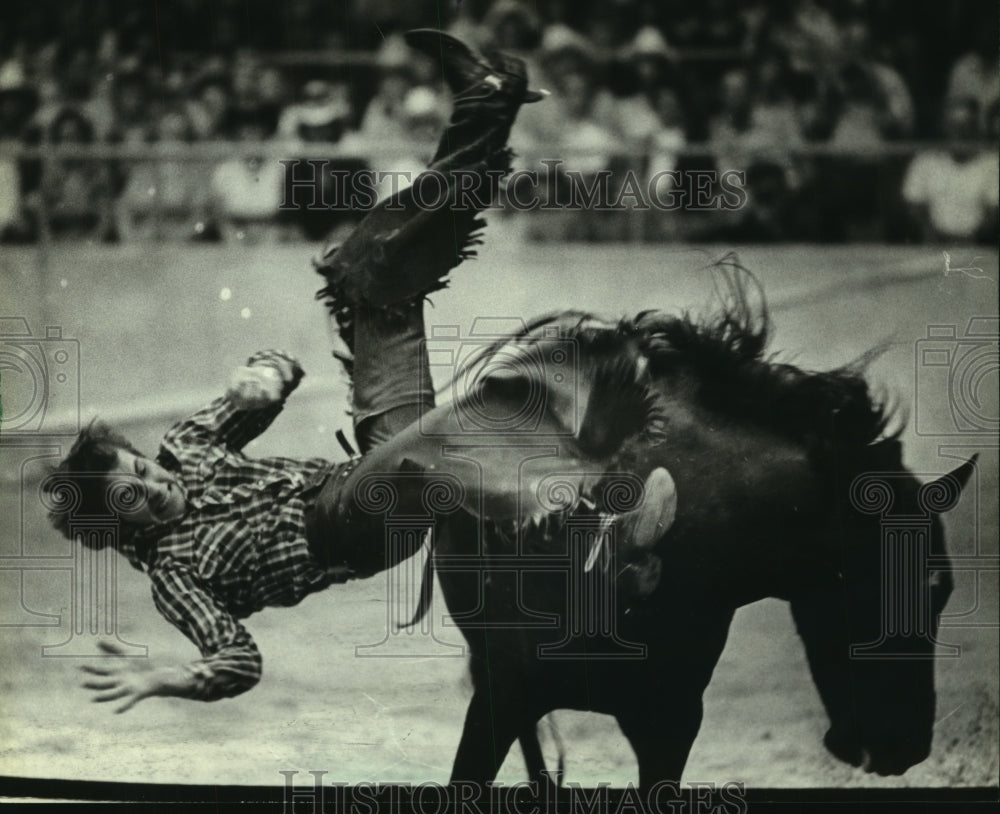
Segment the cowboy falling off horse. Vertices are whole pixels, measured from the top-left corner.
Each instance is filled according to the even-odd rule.
[[[82,497],[83,512],[103,510],[106,492],[123,486],[135,504],[122,513],[118,550],[150,577],[155,607],[199,647],[203,657],[192,664],[139,673],[122,666],[91,667],[86,685],[100,702],[116,701],[119,713],[150,696],[165,695],[210,700],[236,695],[253,687],[261,676],[261,655],[239,619],[268,606],[289,606],[332,584],[379,573],[417,550],[398,551],[398,559],[386,561],[382,514],[359,504],[358,493],[375,481],[394,490],[400,514],[423,512],[426,487],[442,469],[435,447],[463,433],[450,407],[435,407],[424,334],[423,301],[470,252],[485,224],[477,210],[420,209],[409,187],[383,202],[342,245],[328,252],[318,269],[328,283],[322,291],[344,346],[334,352],[352,375],[354,433],[362,454],[340,465],[323,460],[249,459],[240,450],[270,425],[305,374],[294,357],[277,349],[256,353],[233,374],[225,395],[168,430],[154,459],[146,456],[114,430],[96,421],[84,430],[48,484],[52,523],[68,537],[70,512],[59,510],[60,489],[74,484]],[[447,35],[423,29],[408,34],[409,45],[441,59],[454,99],[453,112],[430,167],[438,173],[474,172],[484,179],[487,170],[509,172],[511,155],[505,144],[520,104],[543,98],[528,88],[522,61],[498,55],[487,62]],[[489,488],[465,495],[470,507],[497,520],[539,519],[545,509],[518,503],[517,472],[504,471],[507,455],[491,465]],[[650,500],[631,512],[606,517],[639,547],[651,545],[671,508],[670,487],[657,506]],[[546,468],[562,473],[574,466],[582,473],[595,467],[580,447],[573,460],[552,461]],[[670,482],[664,471],[651,481],[658,487]],[[572,423],[554,410],[546,421]],[[535,431],[544,435],[561,428],[541,426]]]
[[[769,377],[768,410],[788,409],[833,426],[864,425],[847,439],[854,448],[870,447],[884,433],[887,417],[870,403],[861,378],[844,373],[811,374],[761,361],[767,325],[754,330],[743,281],[730,275],[735,304],[714,326],[699,326],[650,311],[619,323],[571,311],[533,321],[524,331],[487,347],[469,365],[471,385],[451,403],[435,406],[425,339],[423,302],[481,242],[484,203],[467,208],[417,206],[429,197],[408,188],[395,193],[370,212],[343,244],[328,250],[316,267],[326,282],[321,292],[341,341],[334,353],[351,376],[354,434],[361,453],[338,465],[322,459],[248,458],[241,449],[269,427],[305,374],[294,357],[277,349],[256,353],[234,373],[225,395],[167,431],[155,458],[147,457],[107,425],[91,423],[44,486],[51,521],[66,537],[73,536],[72,514],[105,514],[113,504],[122,522],[114,544],[133,566],[149,575],[156,609],[198,647],[202,657],[186,664],[139,671],[124,657],[85,667],[85,687],[123,713],[150,696],[174,696],[208,701],[242,694],[261,680],[262,656],[240,620],[268,606],[289,606],[333,584],[372,576],[417,553],[424,537],[388,547],[385,529],[388,514],[424,516],[435,555],[459,551],[487,562],[491,556],[547,551],[581,517],[589,530],[586,563],[576,578],[602,580],[617,589],[611,613],[630,613],[628,639],[649,642],[653,610],[692,589],[664,567],[663,547],[699,534],[714,541],[715,523],[747,496],[725,492],[725,477],[698,470],[699,449],[674,433],[683,423],[669,418],[671,400],[710,389],[684,379],[692,358],[711,361],[724,375]],[[586,699],[566,695],[585,663],[555,658],[540,671],[532,635],[507,624],[508,645],[486,655],[484,627],[462,627],[472,651],[473,695],[452,779],[491,781],[513,741],[520,739],[532,777],[545,778],[534,724],[560,705],[615,713],[638,756],[642,785],[679,777],[700,721],[700,700],[736,606],[755,597],[734,590],[732,608],[706,611],[691,644],[697,676],[684,684],[651,644],[650,659],[623,667],[609,657],[593,669]],[[409,45],[440,60],[454,108],[430,167],[454,197],[457,177],[495,178],[512,170],[507,138],[520,106],[542,98],[528,88],[523,62],[497,53],[483,58],[447,34],[423,29],[407,34]],[[819,517],[815,494],[799,494],[822,477],[807,466],[812,434],[792,417],[793,436],[776,436],[758,452],[775,499],[773,517],[800,498],[802,513],[789,522],[805,533],[805,518]],[[869,738],[861,724],[841,722],[845,709],[834,687],[821,690],[834,724],[829,750],[857,766],[889,741]],[[675,479],[725,503],[702,516],[678,507]],[[501,590],[498,577],[485,604],[499,619],[516,620],[522,608]],[[449,608],[480,585],[440,572]],[[875,769],[895,774],[922,758],[924,733],[919,744]],[[568,336],[573,340],[572,376],[548,375]],[[797,618],[803,635],[828,623],[804,605]],[[679,697],[684,710],[675,731],[659,732],[675,716],[659,697]],[[930,640],[950,585],[942,576],[933,604]],[[813,668],[818,685],[836,662],[832,655]],[[540,392],[532,421],[521,420],[524,404]],[[901,469],[900,461],[882,448],[878,465]],[[621,698],[625,683],[643,688],[630,700]],[[503,695],[485,693],[487,672]],[[970,473],[950,475],[959,493]],[[943,553],[939,522],[933,544]],[[104,644],[107,655],[122,655],[114,645]],[[857,468],[873,463],[858,454]]]

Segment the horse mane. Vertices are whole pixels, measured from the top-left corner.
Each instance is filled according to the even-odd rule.
[[[745,419],[814,450],[836,446],[862,447],[899,436],[906,423],[892,403],[874,396],[864,375],[866,367],[890,347],[886,341],[847,364],[829,371],[808,371],[765,354],[771,337],[771,319],[759,280],[730,253],[712,265],[722,306],[713,314],[696,319],[686,312],[679,317],[652,310],[642,312],[633,319],[624,321],[623,329],[634,333],[641,343],[654,376],[687,375],[697,383],[697,398],[708,409]]]
[[[734,253],[729,253],[708,267],[714,275],[719,308],[699,318],[686,311],[679,316],[652,309],[614,323],[591,312],[572,310],[546,313],[526,323],[517,331],[486,344],[462,364],[455,377],[486,362],[506,344],[531,341],[553,326],[559,326],[562,337],[575,339],[585,352],[606,352],[632,340],[647,359],[652,376],[685,375],[697,384],[697,399],[705,408],[755,423],[812,450],[836,446],[863,447],[885,439],[897,439],[906,425],[905,417],[899,417],[896,406],[873,395],[864,374],[866,367],[890,347],[884,342],[845,365],[828,371],[807,371],[767,354],[772,325],[765,295],[755,275],[740,264]]]

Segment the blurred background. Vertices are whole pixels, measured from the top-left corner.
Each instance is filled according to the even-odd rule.
[[[940,238],[996,243],[1000,84],[996,6],[983,0],[777,0],[709,0],[699,3],[657,0],[464,0],[460,3],[320,0],[120,3],[103,0],[7,0],[0,11],[0,241],[7,244],[50,240],[263,242],[325,239],[356,217],[346,210],[307,207],[313,191],[292,188],[280,158],[321,158],[342,171],[420,169],[449,110],[436,64],[407,50],[399,34],[412,26],[443,27],[474,45],[505,50],[526,59],[534,85],[552,90],[553,98],[522,111],[512,142],[524,167],[543,158],[565,158],[564,170],[649,175],[665,170],[745,171],[749,200],[739,211],[537,213],[529,237],[539,240],[775,240],[912,242]]]

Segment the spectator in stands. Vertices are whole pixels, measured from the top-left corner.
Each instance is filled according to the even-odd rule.
[[[42,209],[41,215],[45,220],[54,238],[104,240],[110,239],[113,229],[110,179],[106,163],[77,157],[54,159],[43,174],[41,191]],[[49,128],[48,142],[55,147],[83,146],[94,143],[94,129],[92,123],[74,108],[66,108],[56,116]]]
[[[403,105],[408,92],[413,86],[413,75],[405,44],[400,40],[401,49],[386,47],[379,52],[376,58],[376,64],[380,72],[380,78],[377,92],[369,102],[361,122],[360,133],[365,139],[375,139],[389,143],[405,142],[407,135]]]
[[[489,31],[484,21],[485,14],[500,4],[487,0],[464,0],[453,5],[454,13],[450,22],[446,28],[446,32],[474,48],[480,49],[487,45],[490,37]]]
[[[109,141],[130,145],[144,144],[149,141],[152,134],[150,126],[151,110],[149,101],[151,90],[143,74],[139,72],[123,73],[115,77],[112,91],[113,123],[108,137]]]
[[[195,239],[205,231],[207,192],[205,181],[206,169],[205,163],[184,159],[181,148],[194,139],[194,130],[186,111],[179,105],[165,111],[158,120],[152,141],[163,154],[161,158],[137,163],[130,171],[128,181],[118,203],[118,234],[123,241]]]
[[[223,239],[230,242],[271,243],[278,238],[277,215],[283,192],[284,167],[274,156],[256,155],[240,155],[222,163],[213,170],[211,181],[211,222],[218,225]],[[265,109],[258,111],[243,111],[232,114],[228,130],[240,145],[260,143],[272,137],[276,129],[276,118]]]
[[[953,65],[949,74],[946,96],[949,99],[974,99],[982,116],[982,131],[986,130],[986,117],[1000,99],[1000,58],[998,54],[995,15],[991,25],[983,24],[973,34],[973,49],[959,58]]]
[[[580,170],[589,175],[607,167],[613,154],[621,146],[614,134],[595,120],[594,109],[597,96],[596,81],[592,73],[584,71],[575,71],[562,77],[560,87],[567,117],[562,137],[556,144],[567,156],[567,168]]]
[[[623,152],[628,153],[614,133],[596,121],[594,115],[595,102],[599,97],[596,91],[596,80],[592,72],[576,71],[562,77],[560,87],[567,117],[562,137],[553,145],[556,155],[565,159],[564,169],[580,174],[585,185],[591,188],[596,175],[607,170],[615,171],[627,163],[619,159]],[[582,211],[571,211],[565,225],[567,230],[562,237],[569,240],[600,240],[617,238],[626,225],[625,215],[591,205]],[[621,179],[621,173],[615,172],[607,199],[598,203],[606,205],[613,202],[615,181]]]
[[[705,49],[736,50],[744,46],[747,34],[746,24],[740,12],[742,3],[731,0],[708,0],[698,4],[683,3],[678,5],[673,14],[667,14],[667,33],[678,46],[693,49]]]
[[[833,17],[824,5],[816,0],[781,0],[768,4],[768,13],[761,27],[762,49],[767,52],[776,51],[785,54],[793,71],[809,73],[820,70],[837,61],[842,50],[841,31]]]
[[[113,65],[106,62],[99,52],[95,57],[93,66],[94,76],[88,87],[88,95],[79,104],[79,109],[94,127],[95,140],[99,142],[106,141],[113,130],[115,123],[114,92],[115,85]]]
[[[403,106],[404,124],[410,134],[406,147],[414,152],[408,155],[394,157],[390,162],[392,170],[408,172],[409,183],[427,167],[434,152],[437,136],[447,120],[447,108],[445,100],[435,91],[425,86],[419,86],[410,90],[406,95]],[[383,198],[392,193],[391,186],[383,186],[378,197]]]
[[[534,8],[520,0],[497,0],[490,8],[484,19],[483,28],[486,33],[486,45],[526,60],[529,76],[534,67],[534,54],[541,42],[542,32],[542,23]]]
[[[584,105],[591,110],[612,108],[613,104],[607,93],[597,82],[598,66],[595,52],[586,38],[562,24],[552,24],[544,32],[539,57],[539,77],[536,84],[551,90],[553,94],[544,104],[528,105],[522,109],[511,137],[511,145],[522,158],[522,165],[534,165],[539,157],[551,157],[552,148],[559,146],[567,134],[567,119],[571,116],[567,102],[567,84],[572,85],[575,81],[572,77],[583,78],[582,85],[593,95]]]
[[[376,189],[379,201],[386,198],[394,191],[407,186],[427,167],[433,155],[437,137],[449,114],[448,101],[434,89],[428,86],[419,85],[406,91],[395,114],[399,118],[395,123],[404,139],[380,138],[375,130],[347,134],[341,143],[342,149],[351,155],[362,156],[376,173],[400,173],[394,178],[386,176]],[[384,152],[372,154],[373,138],[389,149],[388,155]]]
[[[842,28],[842,41],[844,53],[861,70],[868,74],[869,80],[874,86],[874,92],[880,101],[879,128],[884,137],[890,139],[906,138],[912,135],[915,124],[915,112],[912,96],[902,75],[877,52],[868,22],[857,13],[849,19]]]
[[[288,165],[285,181],[285,198],[291,205],[284,217],[296,220],[304,236],[310,240],[326,239],[338,225],[352,222],[358,216],[344,205],[342,183],[335,173],[351,175],[367,167],[363,154],[352,151],[351,155],[337,156],[311,153],[303,157],[327,161],[318,174],[314,166]],[[354,117],[346,84],[315,79],[305,83],[302,102],[288,106],[281,114],[278,126],[278,137],[298,144],[300,149],[309,144],[329,144],[340,142]],[[296,177],[301,181],[303,174],[312,179],[306,186],[295,182]]]
[[[661,87],[654,94],[652,104],[657,117],[657,128],[648,139],[644,152],[648,159],[645,174],[651,184],[655,178],[655,193],[659,201],[667,201],[666,195],[674,188],[674,178],[669,174],[678,168],[679,154],[686,142],[686,124],[684,111],[677,94],[670,87]],[[645,218],[644,234],[647,240],[662,240],[676,237],[679,224],[674,212],[665,212],[655,207],[649,210]]]
[[[833,77],[828,71],[815,71],[790,69],[786,75],[796,117],[798,134],[804,142],[825,143],[831,138],[838,121],[838,117],[841,110],[841,99],[838,86]]]
[[[841,73],[836,102],[836,123],[830,138],[831,145],[860,153],[876,154],[884,141],[884,133],[892,130],[889,108],[872,73],[858,61],[848,65]]]
[[[748,70],[742,67],[725,73],[721,83],[720,110],[709,123],[709,141],[716,158],[716,165],[719,170],[747,170],[755,163],[763,161],[791,169],[791,151],[802,142],[793,109],[783,100],[765,96],[759,98]]]
[[[230,115],[231,104],[229,82],[227,75],[219,70],[202,73],[194,82],[194,86],[190,97],[186,103],[186,111],[191,121],[192,127],[198,140],[212,140],[221,138]]]
[[[815,173],[815,188],[826,192],[824,199],[814,210],[825,221],[824,238],[877,241],[884,239],[887,220],[892,218],[892,202],[898,200],[898,187],[903,165],[890,163],[883,150],[887,137],[899,133],[898,124],[875,73],[863,61],[852,61],[841,71],[833,102],[836,119],[829,145],[839,151],[832,155],[814,157],[811,163]]]
[[[748,201],[741,209],[720,214],[721,231],[711,236],[731,240],[776,240],[787,236],[789,208],[799,182],[798,162],[792,152],[802,144],[798,121],[791,101],[772,84],[778,77],[761,72],[754,76],[745,67],[728,71],[722,78],[720,112],[711,119],[708,130],[718,172],[739,171],[744,173]]]
[[[996,244],[998,232],[998,190],[1000,186],[1000,171],[996,149],[978,150],[976,144],[980,135],[978,101],[971,98],[951,98],[945,105],[942,125],[948,148],[922,151],[915,156],[904,178],[902,193],[925,240],[966,241],[976,239]]]
[[[249,49],[240,49],[233,58],[230,72],[231,86],[231,106],[233,110],[240,111],[257,110],[261,104],[260,95],[260,80],[262,69],[262,62],[257,53]]]
[[[269,116],[272,111],[276,114],[286,107],[290,100],[290,92],[288,83],[283,72],[277,65],[263,65],[258,74],[257,92],[258,104],[261,109],[267,110]]]
[[[49,60],[39,58],[36,62],[32,85],[37,92],[38,103],[33,116],[32,124],[41,133],[47,132],[52,122],[67,104],[62,95],[61,84],[54,66],[50,64]]]
[[[0,66],[0,242],[23,242],[31,239],[35,231],[35,225],[25,207],[25,195],[30,192],[31,168],[23,161],[3,155],[2,149],[6,144],[14,148],[34,140],[29,130],[29,124],[38,104],[38,93],[26,83],[22,66],[14,59]]]
[[[673,171],[677,165],[678,153],[686,144],[686,126],[683,108],[675,91],[668,87],[662,87],[655,93],[652,102],[657,119],[657,127],[651,135],[647,144],[647,151],[649,158],[648,174],[652,176],[657,173]]]
[[[277,130],[281,137],[304,142],[334,143],[340,140],[352,119],[352,110],[347,86],[342,83],[332,83],[325,80],[315,79],[306,83],[302,91],[302,101],[287,107],[281,114]]]
[[[433,155],[439,132],[447,121],[448,115],[447,101],[432,88],[421,86],[408,91],[403,102],[404,125],[409,135],[409,140],[416,153],[411,159],[421,171],[428,166]]]
[[[61,41],[57,51],[55,64],[62,97],[68,103],[78,108],[90,99],[95,65],[95,52],[87,45],[71,39]]]
[[[672,82],[675,75],[674,62],[676,55],[656,28],[648,26],[640,30],[630,44],[622,50],[619,58],[628,80],[625,84],[626,94],[621,98],[612,100],[611,95],[603,95],[596,104],[595,118],[603,126],[610,129],[627,142],[636,145],[645,145],[661,128],[661,122],[655,107],[657,96],[661,89]]]

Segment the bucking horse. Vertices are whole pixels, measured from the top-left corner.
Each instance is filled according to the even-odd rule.
[[[461,492],[451,513],[437,521],[417,618],[427,611],[435,570],[449,611],[468,643],[473,691],[453,768],[452,781],[492,782],[514,741],[520,740],[531,776],[542,779],[545,766],[536,733],[537,721],[553,710],[568,708],[612,714],[637,755],[640,786],[679,780],[703,717],[702,700],[737,608],[769,596],[787,600],[830,725],[823,742],[834,757],[878,775],[898,775],[929,756],[935,707],[933,660],[938,619],[953,587],[940,515],[956,505],[975,460],[924,484],[904,467],[900,437],[905,421],[871,392],[863,371],[872,354],[834,371],[810,372],[766,356],[771,323],[763,295],[751,274],[728,261],[715,270],[725,282],[719,308],[705,319],[650,310],[619,321],[573,310],[540,317],[477,351],[459,373],[465,391],[407,432],[424,440],[407,445],[416,468],[438,473]],[[667,523],[650,548],[636,551],[613,521],[640,504],[652,475],[665,469],[672,492]],[[901,527],[884,523],[888,510],[912,521]]]

